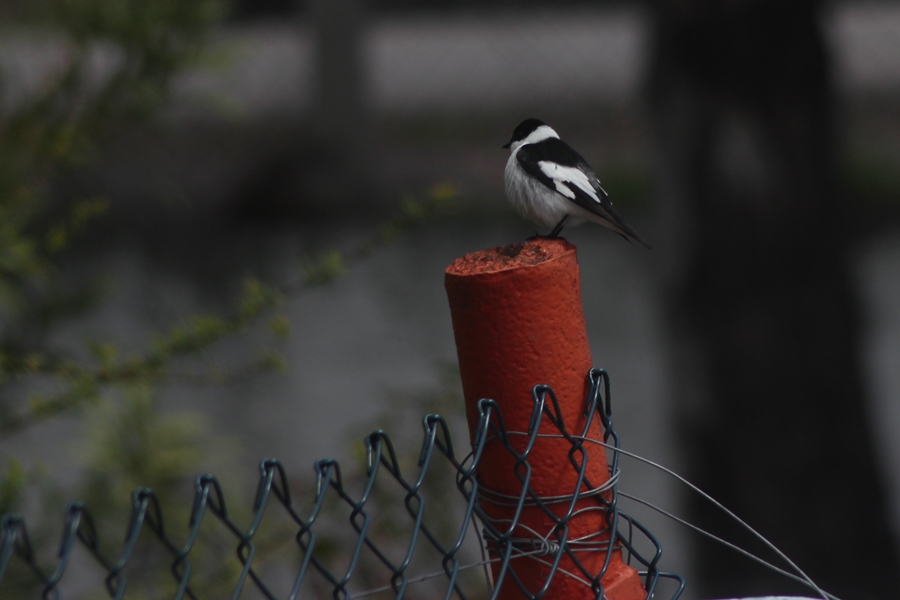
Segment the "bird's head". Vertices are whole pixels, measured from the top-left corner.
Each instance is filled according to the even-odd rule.
[[[558,134],[550,127],[538,119],[531,118],[525,120],[516,127],[508,143],[501,147],[508,148],[514,153],[521,145],[535,143],[550,138],[559,138]]]

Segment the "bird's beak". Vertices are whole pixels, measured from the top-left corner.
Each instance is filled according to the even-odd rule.
[[[501,147],[505,149],[510,147],[512,142],[510,141]]]

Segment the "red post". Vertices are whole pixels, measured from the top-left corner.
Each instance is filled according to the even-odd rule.
[[[477,402],[484,397],[497,401],[508,431],[527,432],[533,408],[532,389],[537,384],[549,384],[556,394],[567,429],[578,436],[585,426],[583,410],[588,385],[586,377],[592,365],[580,295],[580,281],[575,247],[562,239],[536,239],[529,242],[468,254],[448,266],[445,277],[471,436],[478,424]],[[533,471],[529,485],[541,498],[575,493],[577,473],[568,458],[569,442],[559,438],[538,438],[528,459]],[[487,443],[476,473],[479,484],[503,495],[518,496],[522,490],[510,453],[496,440]],[[613,600],[642,600],[647,596],[636,571],[624,563],[617,550],[602,581],[606,598]],[[526,557],[511,560],[509,567],[532,595],[543,588],[550,570],[549,561]],[[558,571],[544,598],[562,600],[588,599],[594,596],[589,586]],[[570,541],[608,529],[604,512],[590,509],[572,517],[568,524]],[[515,537],[536,538],[526,527],[548,537],[555,523],[535,505],[523,508]],[[595,488],[609,480],[604,447],[587,443],[587,478]],[[577,553],[579,561],[593,574],[600,573],[607,553],[601,551]],[[483,509],[497,522],[513,517],[513,508],[482,501]],[[508,572],[499,596],[503,600],[526,598]],[[568,556],[563,556],[558,568],[584,577]],[[511,436],[512,446],[520,453],[527,443],[527,436]],[[575,510],[597,506],[598,500],[589,497],[578,500]],[[602,440],[600,420],[595,416],[589,436]],[[544,417],[539,433],[559,434]],[[556,515],[564,516],[568,504],[549,505]],[[492,563],[496,579],[499,563]]]

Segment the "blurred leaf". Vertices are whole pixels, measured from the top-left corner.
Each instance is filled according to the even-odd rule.
[[[131,490],[140,487],[150,487],[162,498],[176,491],[181,484],[193,476],[196,465],[204,456],[204,438],[209,430],[203,415],[193,412],[161,413],[156,406],[151,388],[140,383],[125,390],[125,403],[117,404],[107,403],[92,414],[88,435],[88,449],[86,463],[91,473],[90,495],[98,506],[128,505]]]
[[[345,259],[343,253],[337,250],[333,250],[321,256],[313,259],[304,267],[304,284],[310,286],[316,286],[329,283],[344,272],[345,268]]]
[[[19,504],[26,481],[26,475],[25,470],[21,462],[15,458],[10,458],[7,462],[7,468],[0,482],[0,515],[15,510]]]
[[[285,315],[281,314],[273,317],[269,322],[268,326],[270,331],[278,337],[284,339],[290,334],[290,323],[288,317]]]

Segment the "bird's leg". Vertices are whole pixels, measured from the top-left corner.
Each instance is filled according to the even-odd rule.
[[[567,219],[568,219],[569,215],[565,215],[557,224],[546,238],[552,239],[557,238],[561,232]]]

